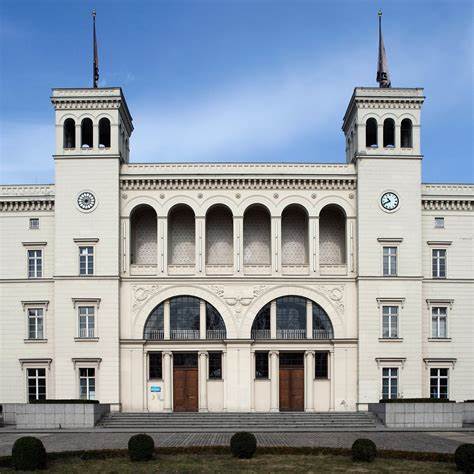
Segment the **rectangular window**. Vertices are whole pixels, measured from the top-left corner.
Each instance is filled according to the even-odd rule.
[[[96,392],[95,391],[95,368],[79,368],[79,391],[80,389],[79,397],[82,399],[94,400]]]
[[[28,339],[44,339],[44,329],[43,308],[28,308]]]
[[[398,338],[398,306],[383,306],[382,315],[382,338]]]
[[[95,307],[91,306],[80,306],[79,309],[79,338],[91,338],[95,337]]]
[[[383,276],[397,276],[397,247],[383,247]]]
[[[432,338],[447,338],[447,307],[432,307]]]
[[[209,365],[209,379],[222,379],[222,352],[208,352],[209,357],[208,361]]]
[[[27,250],[28,260],[28,278],[42,278],[42,250]]]
[[[162,379],[162,353],[160,352],[153,352],[149,353],[149,379]]]
[[[316,352],[315,355],[315,378],[322,379],[327,379],[328,377],[328,353],[326,352]]]
[[[31,230],[35,230],[39,229],[39,218],[30,218],[29,221],[29,227]]]
[[[435,228],[444,228],[444,217],[435,217],[434,220]]]
[[[432,249],[432,274],[433,278],[446,278],[446,249]]]
[[[448,368],[430,368],[430,398],[437,398],[448,399]]]
[[[398,398],[398,368],[382,368],[382,398],[386,399]]]
[[[91,246],[80,246],[79,249],[79,265],[80,275],[93,275],[94,271],[94,248]]]
[[[255,352],[255,379],[269,379],[269,361],[268,352]]]
[[[42,368],[32,368],[27,370],[27,375],[28,397],[28,401],[31,402],[35,400],[42,400],[46,399],[46,369]]]

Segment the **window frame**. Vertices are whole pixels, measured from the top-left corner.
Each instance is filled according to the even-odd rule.
[[[150,351],[149,353],[148,351],[147,363],[148,361],[147,380],[150,381],[162,381],[163,379],[163,352],[161,351]],[[152,355],[154,357],[156,356],[161,362],[161,376],[159,377],[152,377],[151,372],[152,365],[151,363],[151,359]]]
[[[95,272],[95,251],[93,245],[78,245],[79,255],[79,276],[93,276]],[[82,269],[83,265],[82,266],[82,261],[83,257],[85,259],[84,266],[85,271],[83,273]],[[85,249],[87,253],[85,254],[81,253]],[[91,251],[89,254],[89,248]]]
[[[44,319],[44,308],[40,307],[30,307],[26,309],[27,315],[27,325],[28,329],[27,338],[29,340],[45,340]],[[38,321],[41,321],[41,337],[38,337]],[[32,336],[31,329],[31,322],[32,318],[34,321],[34,336]],[[37,314],[32,314],[33,311]]]
[[[328,351],[315,351],[314,358],[314,380],[329,380],[330,378],[330,352]],[[324,355],[326,360],[326,365],[325,369],[326,373],[325,376],[318,376],[317,372],[318,364],[317,362],[318,356],[322,356],[320,355]]]
[[[96,307],[93,305],[89,305],[81,304],[77,306],[78,320],[78,338],[83,339],[94,339],[96,336]],[[85,335],[81,335],[81,320],[84,319],[85,323]],[[91,327],[90,321],[92,320],[92,335],[89,335]]]
[[[82,277],[86,277],[95,276],[97,273],[97,250],[99,239],[97,238],[74,238],[73,240],[77,247],[77,262],[78,276]],[[81,273],[81,248],[87,248],[92,247],[92,273]]]
[[[444,229],[445,227],[445,217],[443,216],[435,216],[434,219],[434,228],[437,229]],[[442,225],[438,225],[438,222],[442,223]]]
[[[223,380],[223,355],[222,351],[208,351],[208,355],[207,360],[208,364],[207,371],[207,378],[209,381],[212,380]],[[220,374],[217,376],[211,376],[211,354],[213,358],[214,357],[219,356],[220,364]]]
[[[384,340],[397,340],[401,339],[400,330],[400,305],[394,304],[384,304],[381,308],[381,334],[380,338]],[[387,337],[384,333],[384,326],[385,317],[388,317],[388,331],[389,335]],[[391,335],[393,331],[392,323],[394,316],[396,320],[395,332],[397,333],[395,335]],[[386,315],[385,313],[385,308],[390,309]],[[396,312],[392,313],[392,308],[396,308]]]
[[[398,276],[398,255],[399,253],[397,245],[382,245],[382,275],[385,277],[394,277]],[[387,274],[385,271],[385,260],[387,257]],[[394,248],[394,255],[389,251]],[[393,271],[392,265],[396,269]],[[394,264],[392,263],[392,259],[394,259]],[[386,256],[386,252],[385,254],[386,249],[388,252]]]
[[[255,360],[253,373],[254,379],[255,381],[259,380],[261,381],[266,380],[266,381],[270,380],[270,351],[266,351],[264,350],[262,351],[255,351],[255,357],[254,355]],[[266,355],[266,375],[260,376],[257,375],[257,366],[258,356],[260,356],[263,360],[265,355]]]
[[[445,399],[450,400],[450,367],[442,367],[434,366],[429,368],[429,398],[436,399]],[[446,379],[446,396],[444,397],[441,396],[441,380]],[[437,380],[436,386],[437,392],[437,396],[432,397],[432,378]],[[440,372],[442,371],[446,371],[446,375],[441,375]],[[432,371],[437,371],[437,374],[434,376],[432,375]]]
[[[433,279],[447,279],[447,248],[433,247],[431,250],[431,273]],[[440,261],[444,258],[444,275],[440,275],[441,266]],[[444,252],[444,257],[440,257],[439,255],[435,257],[435,252]],[[436,275],[434,270],[435,266],[435,258],[436,260]]]
[[[99,339],[99,320],[100,298],[72,298],[73,306],[75,317],[76,325],[75,336],[74,338],[75,342],[97,342]],[[80,309],[85,307],[90,307],[94,308],[94,335],[91,337],[85,337],[81,336],[80,325]]]
[[[448,316],[448,307],[444,306],[431,306],[431,329],[430,333],[432,339],[449,339]],[[445,331],[444,335],[440,335],[440,320],[445,319],[444,326]],[[441,314],[441,310],[444,310],[444,314],[445,315]],[[437,310],[437,314],[435,316],[435,310]],[[436,327],[436,335],[435,332],[435,325]],[[436,324],[434,320],[434,319],[436,319]]]
[[[30,379],[36,380],[35,396],[33,400],[43,400],[47,399],[47,389],[48,385],[47,376],[47,367],[26,367],[26,397],[27,403],[31,403],[32,399],[30,399]],[[44,397],[39,398],[39,386],[38,382],[40,379],[44,379]],[[41,370],[44,371],[44,375],[39,376],[37,372]],[[36,375],[32,376],[28,373],[31,371],[35,371]]]
[[[27,247],[27,260],[26,264],[27,268],[27,279],[32,280],[39,279],[44,277],[44,256],[43,247]],[[29,252],[39,252],[39,257],[35,256],[31,257]],[[30,260],[34,261],[33,266],[34,270],[31,274],[30,269]],[[42,270],[38,271],[38,261],[40,262],[41,269]]]
[[[79,399],[90,400],[97,400],[97,367],[78,367],[78,385],[79,389],[78,396]],[[81,383],[81,379],[86,379],[86,385],[87,397],[83,398],[81,395],[82,388]],[[94,379],[94,393],[93,398],[90,397],[90,379]],[[81,376],[81,371],[85,370],[88,371],[93,370],[93,376],[88,374],[88,372],[86,376]]]
[[[450,327],[452,315],[451,314],[454,302],[454,299],[431,299],[427,298],[426,301],[427,305],[428,331],[427,337],[428,341],[433,342],[451,342],[451,332]],[[446,336],[444,337],[433,336],[433,308],[442,308],[446,309]]]
[[[381,395],[380,399],[385,399],[383,400],[391,399],[395,399],[400,398],[400,391],[399,389],[400,385],[399,381],[400,375],[400,367],[391,367],[385,366],[387,367],[382,367],[381,378]],[[392,398],[392,382],[395,378],[396,382],[396,396]],[[384,397],[384,381],[388,379],[388,397]],[[396,371],[396,375],[394,377],[391,371]],[[388,375],[383,374],[385,371],[389,371]]]
[[[39,230],[40,228],[40,218],[38,217],[30,217],[29,220],[29,227],[28,225],[29,230]],[[33,222],[37,222],[37,225],[35,226],[34,227]]]
[[[33,300],[31,301],[22,301],[23,312],[25,324],[24,335],[24,343],[47,343],[47,312],[49,304],[49,300]],[[29,315],[30,310],[42,310],[43,338],[30,338],[30,326],[29,328],[30,313]]]

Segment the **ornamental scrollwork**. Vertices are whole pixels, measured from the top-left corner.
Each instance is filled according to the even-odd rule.
[[[134,312],[136,312],[143,307],[150,298],[155,295],[159,292],[159,285],[140,286],[136,285],[137,286],[133,286],[133,299],[132,308]]]

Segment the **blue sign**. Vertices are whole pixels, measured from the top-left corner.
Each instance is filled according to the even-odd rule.
[[[151,392],[161,392],[161,387],[159,386],[151,386]]]

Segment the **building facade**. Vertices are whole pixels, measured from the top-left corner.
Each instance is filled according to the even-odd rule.
[[[56,138],[54,185],[5,185],[0,188],[1,257],[0,402],[24,402],[36,398],[95,398],[123,411],[359,411],[381,398],[440,397],[460,401],[474,398],[474,250],[474,186],[469,184],[421,184],[420,112],[424,100],[423,89],[391,88],[355,88],[342,123],[346,139],[345,164],[129,163],[129,139],[133,130],[131,115],[120,88],[53,89]]]

